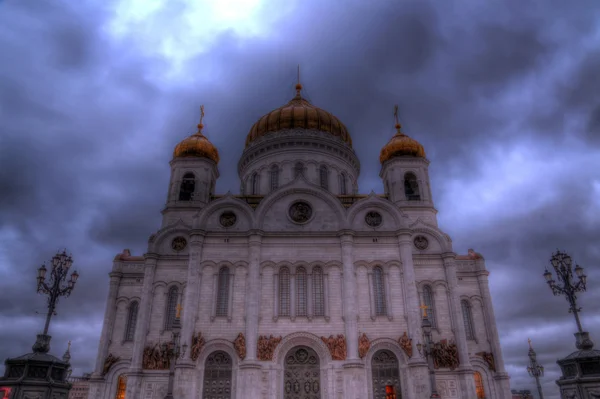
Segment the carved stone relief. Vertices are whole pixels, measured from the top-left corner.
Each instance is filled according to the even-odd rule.
[[[153,345],[149,345],[144,348],[142,365],[144,369],[153,370],[164,370],[169,369],[170,361],[167,352],[157,344]]]
[[[237,218],[237,217],[235,213],[231,211],[224,211],[220,216],[219,220],[221,225],[226,228],[231,227],[236,224]]]
[[[435,344],[432,350],[433,361],[435,369],[442,368],[450,368],[450,370],[456,369],[459,365],[458,350],[456,344],[452,342],[448,343],[447,340],[441,340],[440,342]]]
[[[196,333],[198,334],[192,334],[192,336],[191,343],[192,341],[191,350],[191,354],[190,356],[193,361],[197,360],[204,345],[205,345],[205,341],[200,332]]]
[[[241,360],[244,360],[246,356],[246,350],[245,337],[243,333],[239,333],[237,337],[234,341],[233,344],[238,356]]]
[[[369,211],[365,216],[365,220],[366,224],[372,227],[377,227],[381,225],[382,223],[382,218],[381,214],[375,211]]]
[[[109,353],[104,362],[102,375],[106,375],[110,369],[114,364],[120,360],[120,357],[116,357],[111,354],[113,353]]]
[[[291,205],[289,209],[289,215],[292,221],[300,224],[305,223],[309,221],[313,213],[312,208],[308,203],[302,201],[298,201]]]
[[[370,341],[365,333],[363,333],[359,338],[358,346],[359,356],[362,359],[366,355],[370,348]]]
[[[493,354],[488,352],[479,352],[475,355],[482,357],[488,366],[489,370],[493,371],[494,372],[496,371],[495,362]]]
[[[185,249],[187,245],[187,241],[184,237],[180,236],[174,238],[171,244],[171,246],[174,251],[179,252]]]
[[[424,250],[427,249],[429,244],[427,238],[421,235],[420,235],[416,237],[415,237],[414,241],[413,241],[416,248],[420,250]]]
[[[331,354],[332,360],[345,360],[347,356],[347,349],[345,336],[343,334],[339,334],[335,337],[331,334],[329,338],[321,337],[322,341],[326,344]]]
[[[272,361],[275,349],[282,339],[282,337],[274,337],[271,334],[269,337],[260,335],[258,339],[257,346],[257,356],[259,360],[266,361]]]
[[[412,341],[413,340],[408,337],[407,332],[404,332],[402,336],[398,339],[398,343],[402,349],[406,354],[408,358],[412,358],[412,350],[413,352],[412,345]]]

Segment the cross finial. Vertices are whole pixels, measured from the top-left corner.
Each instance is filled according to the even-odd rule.
[[[200,120],[198,126],[197,124],[198,129],[198,133],[200,133],[202,130],[204,126],[203,123],[203,119],[205,114],[204,113],[204,105],[201,105],[200,108]]]
[[[296,87],[297,97],[299,97],[300,96],[300,92],[302,88],[302,86],[300,82],[300,66],[298,63],[297,72],[297,83],[295,89]]]
[[[181,310],[184,308],[179,304],[177,304],[176,309],[176,318],[180,318],[181,312]]]
[[[532,347],[531,342],[532,342],[530,338],[528,338],[528,340],[529,348],[532,349]]]
[[[424,304],[421,304],[421,306],[419,308],[423,310],[423,316],[424,318],[427,317],[427,312],[428,306]]]
[[[401,124],[399,123],[398,112],[398,106],[397,103],[394,107],[395,129],[396,127],[397,132],[400,133],[401,128]]]
[[[71,340],[69,340],[68,343],[68,347],[67,351],[70,351],[71,344]]]

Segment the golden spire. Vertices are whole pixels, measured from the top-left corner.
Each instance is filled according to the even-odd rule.
[[[199,123],[197,126],[198,130],[197,133],[200,134],[202,133],[202,130],[204,126],[203,124],[204,112],[204,105],[201,105],[200,108],[200,114],[201,114]]]
[[[176,307],[176,316],[174,316],[178,319],[179,317],[180,319],[181,311],[183,308],[179,303]]]
[[[532,342],[530,338],[528,338],[528,342],[530,350],[533,350],[531,343]]]
[[[396,128],[398,134],[401,134],[401,124],[399,123],[398,112],[398,107],[397,103],[394,107],[395,129]]]
[[[300,65],[298,65],[297,72],[297,83],[295,87],[296,89],[297,94],[296,95],[297,97],[301,97],[300,91],[302,90],[302,86],[300,82]]]
[[[427,310],[428,306],[424,304],[422,304],[419,308],[423,310],[423,316],[424,318],[427,317]]]

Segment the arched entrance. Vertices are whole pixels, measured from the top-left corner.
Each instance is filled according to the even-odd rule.
[[[231,399],[232,385],[232,359],[226,352],[220,351],[215,351],[209,355],[205,363],[202,399]]]
[[[299,346],[291,349],[287,354],[284,360],[284,382],[283,386],[284,392],[284,399],[321,399],[320,374],[320,364],[319,357],[313,349],[303,346]]]
[[[379,350],[374,355],[372,359],[372,377],[373,399],[401,399],[401,395],[399,371],[399,363],[395,354],[388,350]]]

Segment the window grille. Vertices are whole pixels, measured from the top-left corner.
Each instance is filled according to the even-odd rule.
[[[375,267],[373,273],[373,279],[375,306],[375,312],[376,316],[386,315],[386,303],[385,298],[384,279],[383,270],[379,267]]]
[[[423,301],[427,309],[426,308],[428,318],[433,328],[437,328],[435,311],[433,297],[433,293],[431,287],[427,284],[423,289]]]
[[[282,268],[279,273],[279,302],[280,300],[279,309],[279,316],[290,316],[290,274],[288,268]]]
[[[258,195],[259,191],[259,183],[258,174],[256,173],[255,172],[252,176],[252,195]]]
[[[326,166],[324,165],[323,164],[320,168],[320,186],[325,189],[328,189],[328,171]]]
[[[312,277],[313,301],[313,310],[314,316],[325,316],[324,299],[324,288],[323,271],[321,267],[314,267],[312,273]]]
[[[128,316],[127,320],[125,336],[125,341],[133,341],[134,339],[136,325],[138,310],[138,303],[139,302],[135,301],[130,304],[128,312]]]
[[[216,316],[228,316],[229,294],[229,277],[230,279],[229,270],[227,267],[222,267],[219,272],[218,278],[217,299],[217,303]]]
[[[279,185],[279,170],[277,166],[273,166],[271,169],[270,173],[271,183],[271,191],[278,189]]]
[[[299,162],[295,164],[294,171],[294,178],[296,178],[302,175],[303,175],[304,167],[305,166],[301,163]]]
[[[306,270],[303,268],[299,268],[296,273],[296,291],[297,295],[296,316],[307,316],[307,287]]]
[[[341,195],[345,195],[347,194],[346,183],[346,176],[343,172],[340,176],[340,193]]]
[[[475,371],[474,374],[475,385],[476,391],[477,399],[484,399],[486,398],[485,394],[485,390],[484,388],[482,374],[481,376],[480,372]]]
[[[195,178],[194,174],[190,173],[186,173],[184,176],[180,187],[179,200],[188,201],[192,200],[195,189]]]
[[[178,299],[178,287],[174,286],[170,288],[168,294],[167,305],[165,330],[169,330],[172,328],[176,315],[176,310]]]
[[[120,375],[118,378],[117,384],[117,388],[115,396],[115,399],[125,399],[126,387],[127,377],[124,375]]]
[[[461,305],[466,336],[467,339],[471,340],[475,339],[472,316],[471,307],[468,301],[462,299]]]

